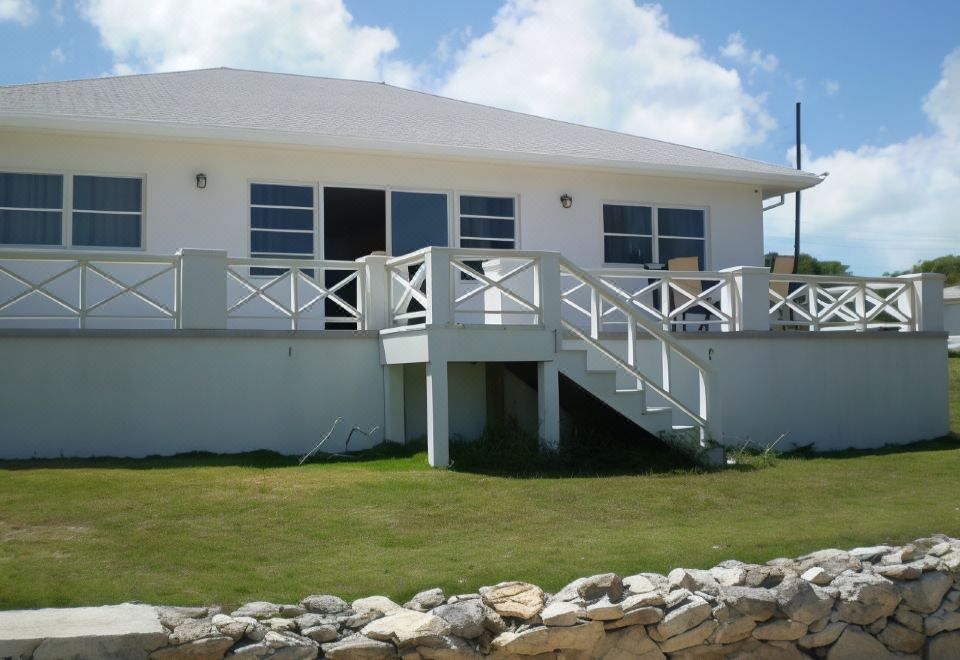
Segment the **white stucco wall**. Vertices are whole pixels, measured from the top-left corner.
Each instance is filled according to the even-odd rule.
[[[943,309],[944,330],[951,336],[960,336],[960,302],[952,302],[954,303],[944,304]]]
[[[180,331],[175,335],[152,337],[112,334],[105,336],[5,336],[0,339],[0,458],[103,456],[142,456],[200,450],[227,453],[267,448],[285,454],[303,454],[320,441],[338,415],[344,418],[324,450],[340,451],[352,425],[381,427],[371,440],[355,433],[349,444],[352,450],[383,440],[383,382],[377,338],[313,339],[301,336],[201,335]]]
[[[145,176],[145,252],[166,255],[182,247],[225,249],[233,256],[247,256],[249,240],[248,188],[250,180],[302,183],[333,186],[383,187],[463,193],[516,194],[519,199],[519,248],[559,251],[584,267],[601,267],[603,255],[601,204],[608,201],[703,207],[707,209],[708,268],[715,269],[738,265],[762,265],[763,250],[761,196],[753,187],[740,184],[684,181],[677,179],[575,170],[517,166],[300,149],[285,149],[167,140],[139,140],[24,133],[0,131],[0,170],[96,174],[141,175]],[[202,191],[195,188],[195,174],[206,173],[209,187]],[[562,193],[573,195],[573,207],[565,211],[558,201]],[[450,236],[455,236],[456,224],[451,211]]]

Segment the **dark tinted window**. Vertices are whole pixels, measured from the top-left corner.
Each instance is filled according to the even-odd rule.
[[[704,229],[704,210],[659,208],[658,213],[658,230],[660,236],[675,236],[703,238],[705,234]]]
[[[637,206],[615,205],[604,204],[603,209],[604,232],[609,233],[642,234],[648,235],[652,234],[652,211],[651,207]]]
[[[331,260],[353,260],[376,251],[386,251],[386,193],[382,190],[343,188],[325,188],[323,192],[324,216],[324,258]]]
[[[448,246],[447,196],[443,194],[407,192],[392,192],[391,196],[392,234],[392,250],[394,255],[402,255],[429,246]]]
[[[301,186],[266,184],[251,184],[251,205],[286,206],[309,208],[313,208],[313,186]]]
[[[63,176],[59,175],[7,173],[0,173],[0,207],[13,208],[59,209],[63,208]]]
[[[141,247],[141,230],[140,215],[110,214],[75,212],[73,216],[73,234],[72,241],[74,245],[83,246],[110,247]]]
[[[625,264],[643,264],[653,262],[652,238],[617,236],[604,236],[604,262],[614,264],[618,263]]]
[[[0,244],[17,245],[60,245],[62,241],[62,212],[20,211],[0,209]]]
[[[137,213],[141,212],[142,186],[142,180],[133,178],[98,177],[92,176],[74,176],[73,181],[73,206],[75,210],[129,212]]]
[[[467,215],[494,216],[499,217],[511,218],[515,217],[514,206],[515,199],[511,198],[471,196],[460,196],[460,216]]]

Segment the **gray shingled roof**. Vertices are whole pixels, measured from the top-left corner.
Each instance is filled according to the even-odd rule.
[[[98,124],[112,124],[119,128],[139,125],[139,132],[154,126],[258,132],[268,135],[327,137],[355,143],[409,145],[412,152],[431,147],[502,154],[516,160],[536,156],[538,161],[600,163],[632,169],[696,174],[750,180],[792,189],[812,186],[820,180],[810,174],[762,162],[631,135],[593,128],[431,95],[378,83],[220,68],[176,73],[163,73],[0,87],[0,126],[16,126],[16,119],[32,118],[36,122],[76,121],[78,130]]]

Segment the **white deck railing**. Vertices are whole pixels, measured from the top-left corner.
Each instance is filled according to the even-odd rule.
[[[774,274],[770,276],[770,325],[774,327],[804,329],[813,331],[832,330],[863,331],[873,329],[889,329],[909,331],[918,329],[916,291],[911,281],[893,277],[870,278]]]
[[[183,250],[170,257],[115,252],[0,251],[0,328],[253,328],[374,330],[423,324],[500,325],[544,325],[544,295],[580,275],[568,270],[556,271],[556,253],[432,247],[398,257],[368,257],[355,261],[231,258],[223,251]],[[708,272],[603,269],[586,272],[610,294],[594,298],[586,285],[565,287],[564,318],[586,332],[588,316],[598,332],[624,333],[633,322],[624,309],[665,331],[764,331],[786,329],[813,331],[942,330],[942,276],[926,274],[873,278],[771,274],[765,268],[741,267]]]
[[[665,330],[696,330],[703,329],[728,331],[734,329],[736,311],[728,301],[736,300],[732,295],[734,276],[732,272],[688,272],[621,268],[588,270],[590,274],[606,285],[622,300],[634,307],[645,317],[658,323]],[[620,308],[601,300],[600,331],[623,331],[627,321]]]
[[[0,327],[84,328],[99,327],[126,328],[150,328],[179,327],[179,257],[85,252],[64,253],[13,251],[0,253]]]
[[[289,330],[334,328],[363,329],[363,311],[364,274],[362,265],[356,262],[289,259],[228,258],[226,267],[227,285],[227,318],[229,327],[282,327]]]

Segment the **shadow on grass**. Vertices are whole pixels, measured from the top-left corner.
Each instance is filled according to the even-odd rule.
[[[883,447],[871,449],[856,449],[850,448],[843,450],[828,452],[816,452],[805,447],[778,455],[782,458],[813,459],[852,459],[873,456],[883,456],[938,451],[960,450],[960,434],[952,433],[944,437],[901,445],[887,445]]]

